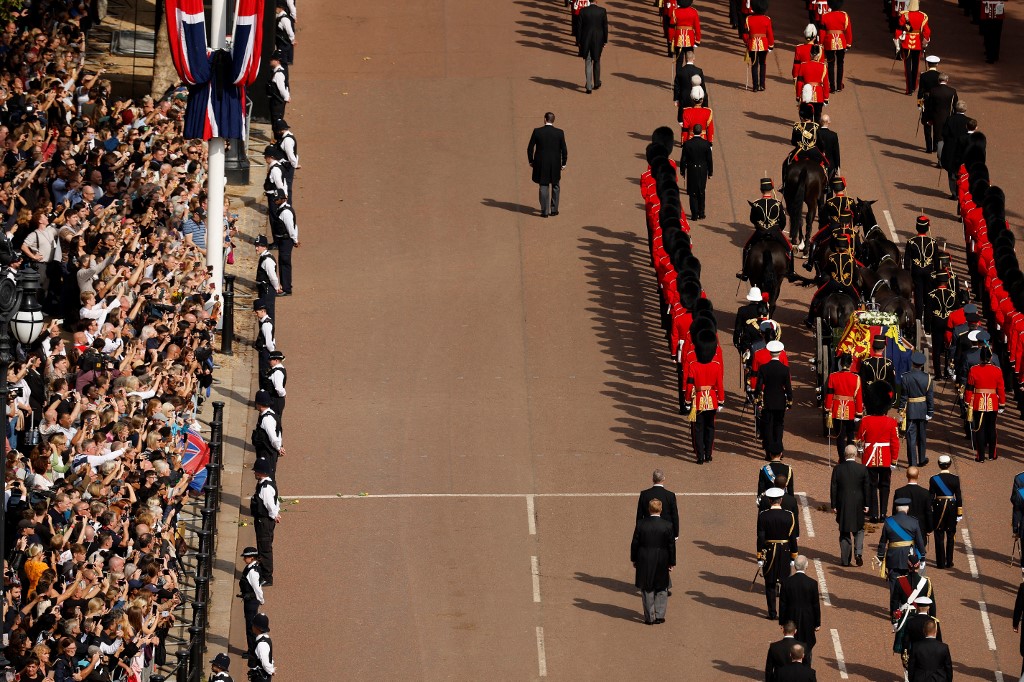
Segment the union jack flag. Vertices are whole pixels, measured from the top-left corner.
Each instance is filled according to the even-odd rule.
[[[254,82],[259,71],[264,0],[239,0],[235,18],[231,51],[209,49],[206,37],[206,27],[203,0],[169,0],[165,3],[167,27],[172,59],[179,76],[187,86],[189,94],[184,125],[184,135],[189,138],[210,139],[214,137],[243,138],[245,87]]]
[[[194,476],[189,485],[189,489],[199,492],[203,490],[207,477],[207,466],[210,460],[210,448],[201,436],[194,430],[190,428],[185,434],[184,439],[185,448],[182,457],[182,467],[184,472]]]

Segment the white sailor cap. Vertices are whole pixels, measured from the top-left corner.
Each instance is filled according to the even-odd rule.
[[[950,464],[952,460],[950,456],[945,454],[939,456],[938,461],[939,464]]]
[[[750,288],[746,296],[746,300],[752,302],[760,302],[762,299],[762,293],[759,287],[754,286]]]
[[[928,55],[925,59],[926,63],[931,64],[937,64],[941,61],[939,57],[935,55]]]
[[[969,332],[968,335],[968,340],[973,341],[977,341],[981,331],[976,329]]]
[[[784,344],[778,340],[774,340],[766,343],[766,348],[770,354],[776,354],[781,353],[784,349]]]
[[[934,602],[931,598],[924,596],[919,596],[914,601],[915,605],[928,606]]]
[[[776,487],[772,487],[765,491],[764,495],[770,499],[776,499],[781,498],[785,495],[785,491],[781,488]]]

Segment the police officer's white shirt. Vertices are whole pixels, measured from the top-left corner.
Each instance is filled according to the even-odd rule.
[[[284,372],[272,371],[276,368],[272,368],[269,377],[270,381],[279,397],[286,397],[286,389],[284,383]],[[276,366],[284,369],[283,363]]]
[[[299,239],[298,231],[293,208],[289,204],[284,204],[279,208],[278,218],[285,227],[291,240],[297,243]]]
[[[277,272],[277,268],[275,260],[271,257],[261,257],[259,260],[259,267],[263,269],[267,275],[273,288],[276,290],[281,288],[279,278]]]
[[[294,43],[295,37],[291,19],[286,12],[278,16],[276,25],[280,32],[287,36],[289,43]]]
[[[274,338],[272,320],[267,314],[259,320],[260,332],[263,336],[265,343],[266,349],[271,352],[276,351],[276,343]]]
[[[285,102],[290,102],[290,93],[286,83],[285,74],[283,69],[278,69],[273,72],[272,82]]]
[[[274,417],[274,419],[262,419],[261,426],[268,437],[273,447],[278,451],[282,447],[283,441],[282,437],[277,430],[277,416],[272,410],[268,409],[261,412],[260,417],[262,418],[265,413],[270,412]]]
[[[297,10],[295,0],[285,0],[286,9],[287,13],[293,20],[297,21]]]
[[[270,658],[270,644],[265,640],[262,639],[257,642],[255,649],[256,656],[266,673],[270,675],[274,675],[276,670],[274,665]]]
[[[299,158],[296,152],[296,144],[294,136],[290,133],[285,133],[283,136],[279,146],[281,150],[285,155],[286,160],[294,167],[299,166]]]
[[[277,190],[287,195],[287,186],[284,179],[283,172],[280,166],[280,162],[275,159],[268,168],[268,177],[274,185]]]
[[[260,572],[258,568],[248,571],[247,580],[254,592],[256,598],[260,605],[264,604],[264,593],[260,581]]]
[[[259,494],[259,498],[267,510],[269,516],[274,519],[278,518],[280,514],[280,507],[277,501],[276,492],[273,486],[263,486]],[[268,478],[267,480],[272,480]]]

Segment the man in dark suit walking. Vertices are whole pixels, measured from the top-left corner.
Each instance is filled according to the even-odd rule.
[[[796,638],[797,626],[790,620],[782,625],[783,638],[770,644],[766,660],[765,671],[765,682],[777,682],[777,674],[780,669],[791,662],[791,653],[794,646],[798,645],[802,646],[805,644]]]
[[[564,133],[561,129],[554,127],[555,115],[548,111],[544,116],[545,125],[533,130],[527,150],[528,162],[532,168],[532,180],[540,186],[539,195],[541,210],[541,217],[558,216],[559,189],[561,171],[565,168],[567,161],[567,150]]]
[[[948,84],[949,76],[945,73],[940,73],[937,85],[931,87],[924,98],[924,117],[931,122],[934,130],[939,131],[943,130],[947,119],[954,113],[958,98],[957,91]],[[939,139],[934,146],[939,161],[941,162],[944,142]]]
[[[942,145],[939,157],[940,164],[947,172],[947,179],[951,194],[955,199],[956,191],[956,178],[971,136],[970,131],[976,130],[978,123],[966,115],[966,104],[959,100],[954,108],[954,112],[946,121],[943,128],[935,130],[937,137],[941,132],[941,142],[936,136],[936,146]]]
[[[924,113],[924,103],[932,88],[938,85],[940,74],[937,67],[941,60],[937,55],[928,55],[925,59],[927,70],[920,74],[917,95],[917,103],[921,111],[921,121],[926,149],[926,153],[935,153],[935,145],[941,136],[941,128],[935,129],[931,121]]]
[[[801,645],[795,645],[791,651],[791,662],[779,670],[776,678],[777,682],[816,682],[816,674],[814,670],[804,662],[804,647]]]
[[[603,48],[608,43],[608,26],[606,10],[596,4],[596,0],[591,0],[590,5],[579,12],[579,56],[585,60],[586,93],[590,94],[593,90],[601,88],[600,65],[600,60]]]
[[[704,129],[700,124],[696,124],[691,128],[693,136],[683,143],[682,151],[681,166],[685,168],[686,178],[686,190],[689,197],[690,215],[691,219],[700,220],[705,218],[707,180],[713,176],[713,168],[712,147],[704,137]]]
[[[790,621],[794,623],[805,645],[804,665],[810,666],[813,647],[816,643],[816,632],[821,626],[821,616],[818,585],[816,580],[806,575],[808,561],[806,556],[800,555],[794,560],[794,568],[796,572],[784,579],[781,584],[779,607],[779,623],[783,624]]]
[[[830,180],[834,177],[840,174],[841,162],[840,146],[839,141],[838,134],[830,129],[830,116],[827,114],[822,114],[817,134],[817,149],[823,153],[828,162],[828,169],[827,173]]]
[[[784,451],[783,439],[785,412],[792,406],[793,394],[789,367],[781,362],[780,357],[785,345],[778,341],[771,341],[767,345],[771,360],[759,368],[757,378],[755,401],[759,406],[761,423],[760,428],[766,459],[770,451]]]
[[[638,503],[636,520],[637,524],[649,515],[649,504],[651,500],[656,499],[660,500],[662,504],[662,517],[672,524],[674,538],[678,540],[680,528],[676,494],[664,487],[665,475],[662,469],[654,469],[652,476],[653,486],[640,493]]]
[[[652,499],[648,506],[649,516],[638,523],[635,529],[631,545],[630,558],[636,570],[635,585],[642,593],[645,624],[651,625],[664,623],[667,608],[668,590],[671,585],[670,573],[676,564],[676,546],[671,522],[661,517],[662,503],[657,499]]]
[[[925,547],[927,547],[932,529],[931,496],[928,490],[919,484],[920,469],[916,466],[909,466],[906,470],[907,484],[895,490],[893,508],[895,508],[895,499],[904,498],[910,500],[908,515],[918,521],[924,539]]]
[[[851,566],[851,553],[858,567],[863,565],[863,549],[865,517],[868,511],[869,489],[869,477],[867,468],[858,459],[857,445],[849,444],[844,451],[844,461],[836,466],[832,474],[830,496],[830,505],[839,526],[841,565]]]
[[[699,85],[705,93],[703,102],[704,106],[710,106],[706,80],[702,69],[694,64],[694,51],[690,50],[682,53],[676,63],[676,74],[673,86],[673,101],[677,109],[677,120],[682,122],[683,109],[694,105],[689,95],[693,87]]]
[[[914,644],[910,651],[909,661],[907,671],[909,682],[951,682],[953,678],[953,669],[949,646],[936,638],[938,626],[934,620],[930,620],[924,624],[925,638]]]

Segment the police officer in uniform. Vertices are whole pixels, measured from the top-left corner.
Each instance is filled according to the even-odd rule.
[[[760,180],[761,197],[756,202],[749,202],[751,207],[749,220],[755,228],[754,232],[748,239],[743,249],[742,262],[746,263],[751,247],[761,241],[768,240],[777,242],[785,248],[788,261],[788,274],[793,274],[793,252],[791,244],[785,235],[787,216],[784,206],[775,196],[774,186],[771,178],[765,177]],[[747,277],[741,272],[737,273],[737,278],[747,281]]]
[[[939,473],[931,477],[929,484],[929,492],[931,497],[932,519],[935,541],[936,568],[952,568],[954,542],[957,526],[963,515],[963,501],[959,477],[949,471],[952,461],[949,455],[943,454],[938,458]]]
[[[234,682],[228,672],[230,665],[230,658],[224,653],[217,654],[210,662],[212,673],[207,682]],[[247,624],[247,634],[249,629]]]
[[[867,386],[877,381],[884,382],[889,389],[892,397],[896,397],[896,388],[895,371],[892,361],[885,356],[886,344],[886,337],[877,334],[872,341],[871,355],[861,360],[858,372],[863,385]],[[894,403],[890,402],[890,408]]]
[[[945,341],[945,335],[948,319],[955,305],[955,295],[948,285],[948,274],[944,272],[938,272],[932,277],[933,287],[929,292],[925,304],[925,327],[931,336],[932,348],[933,374],[937,376],[942,376],[942,369],[946,364],[947,347]]]
[[[286,195],[278,191],[271,199],[271,204],[269,214],[271,231],[277,248],[280,268],[279,295],[288,296],[292,295],[292,251],[299,246],[299,238],[294,209],[290,204]]]
[[[272,678],[276,671],[273,658],[272,643],[269,633],[269,617],[265,614],[259,612],[253,620],[253,629],[256,634],[255,656],[249,662],[249,674],[251,682],[269,682]]]
[[[927,234],[930,227],[930,220],[924,215],[917,217],[916,224],[916,235],[908,240],[904,253],[903,267],[909,270],[914,284],[914,302],[917,319],[924,319],[924,304],[928,281],[934,267],[933,263],[936,252],[936,244],[934,239]]]
[[[278,458],[284,452],[281,427],[276,414],[272,408],[274,400],[270,393],[264,390],[260,390],[256,392],[255,403],[258,413],[257,422],[250,439],[254,449],[257,462],[267,462],[269,476],[275,476]]]
[[[258,235],[253,243],[258,257],[256,278],[258,299],[263,302],[269,315],[273,317],[276,311],[276,296],[284,291],[277,273],[277,262],[269,251],[268,239],[263,235]]]
[[[916,351],[911,355],[912,369],[903,375],[900,382],[899,409],[904,425],[908,448],[908,467],[925,466],[929,461],[926,452],[927,443],[926,436],[926,425],[934,416],[934,390],[932,378],[923,369],[926,359],[922,352]]]
[[[274,321],[267,313],[267,304],[258,298],[253,304],[254,313],[257,319],[257,335],[254,345],[258,353],[258,370],[260,376],[267,374],[270,368],[268,355],[276,349],[275,330]]]
[[[288,124],[285,120],[281,119],[273,122],[273,133],[276,141],[276,145],[282,156],[282,167],[287,187],[287,197],[293,196],[293,186],[295,170],[301,167],[297,150],[297,141]]]
[[[263,577],[258,559],[259,553],[256,547],[246,547],[241,555],[245,564],[239,579],[239,595],[243,602],[243,609],[247,642],[247,652],[250,659],[254,654],[256,634],[252,630],[253,619],[259,612],[260,608],[265,602],[263,588]]]
[[[269,394],[272,402],[271,407],[276,416],[279,426],[283,424],[283,412],[285,408],[286,396],[287,371],[283,364],[285,357],[282,351],[276,350],[270,353],[269,357],[270,371],[260,379],[260,387]]]
[[[269,145],[265,148],[264,155],[265,161],[267,165],[267,170],[263,188],[269,202],[271,196],[276,192],[284,193],[287,197],[289,190],[289,185],[286,179],[284,162],[283,164],[284,155],[280,148],[275,145]]]
[[[790,574],[791,565],[798,555],[798,542],[796,532],[796,520],[793,512],[782,509],[781,504],[785,491],[780,488],[772,487],[765,492],[765,496],[772,501],[770,509],[760,512],[757,523],[757,561],[764,577],[767,606],[767,619],[777,620],[777,596],[779,583]]]
[[[282,65],[286,67],[292,65],[294,56],[294,46],[296,39],[294,23],[293,19],[287,13],[283,2],[276,3],[275,38],[274,42],[276,51],[280,53]]]
[[[282,55],[276,49],[270,58],[271,70],[271,76],[267,83],[267,96],[271,122],[284,118],[287,104],[290,100],[290,96],[287,70],[282,64]]]
[[[281,520],[277,486],[270,476],[269,461],[260,459],[253,464],[253,471],[257,483],[250,501],[250,512],[254,520],[258,556],[264,579],[264,585],[273,586],[273,540],[276,526]]]
[[[991,350],[983,345],[980,349],[980,363],[970,368],[968,372],[965,390],[965,400],[967,407],[967,420],[973,433],[976,461],[983,462],[987,453],[989,460],[997,459],[997,447],[996,424],[997,416],[1004,411],[1005,391],[1003,373],[1000,368],[992,363],[993,358]]]
[[[831,373],[827,381],[823,407],[827,415],[827,422],[829,429],[834,431],[840,462],[844,456],[845,449],[855,438],[856,433],[855,422],[862,418],[864,410],[863,397],[863,385],[859,375],[851,371],[852,357],[847,353],[843,353],[838,360],[838,371]]]

